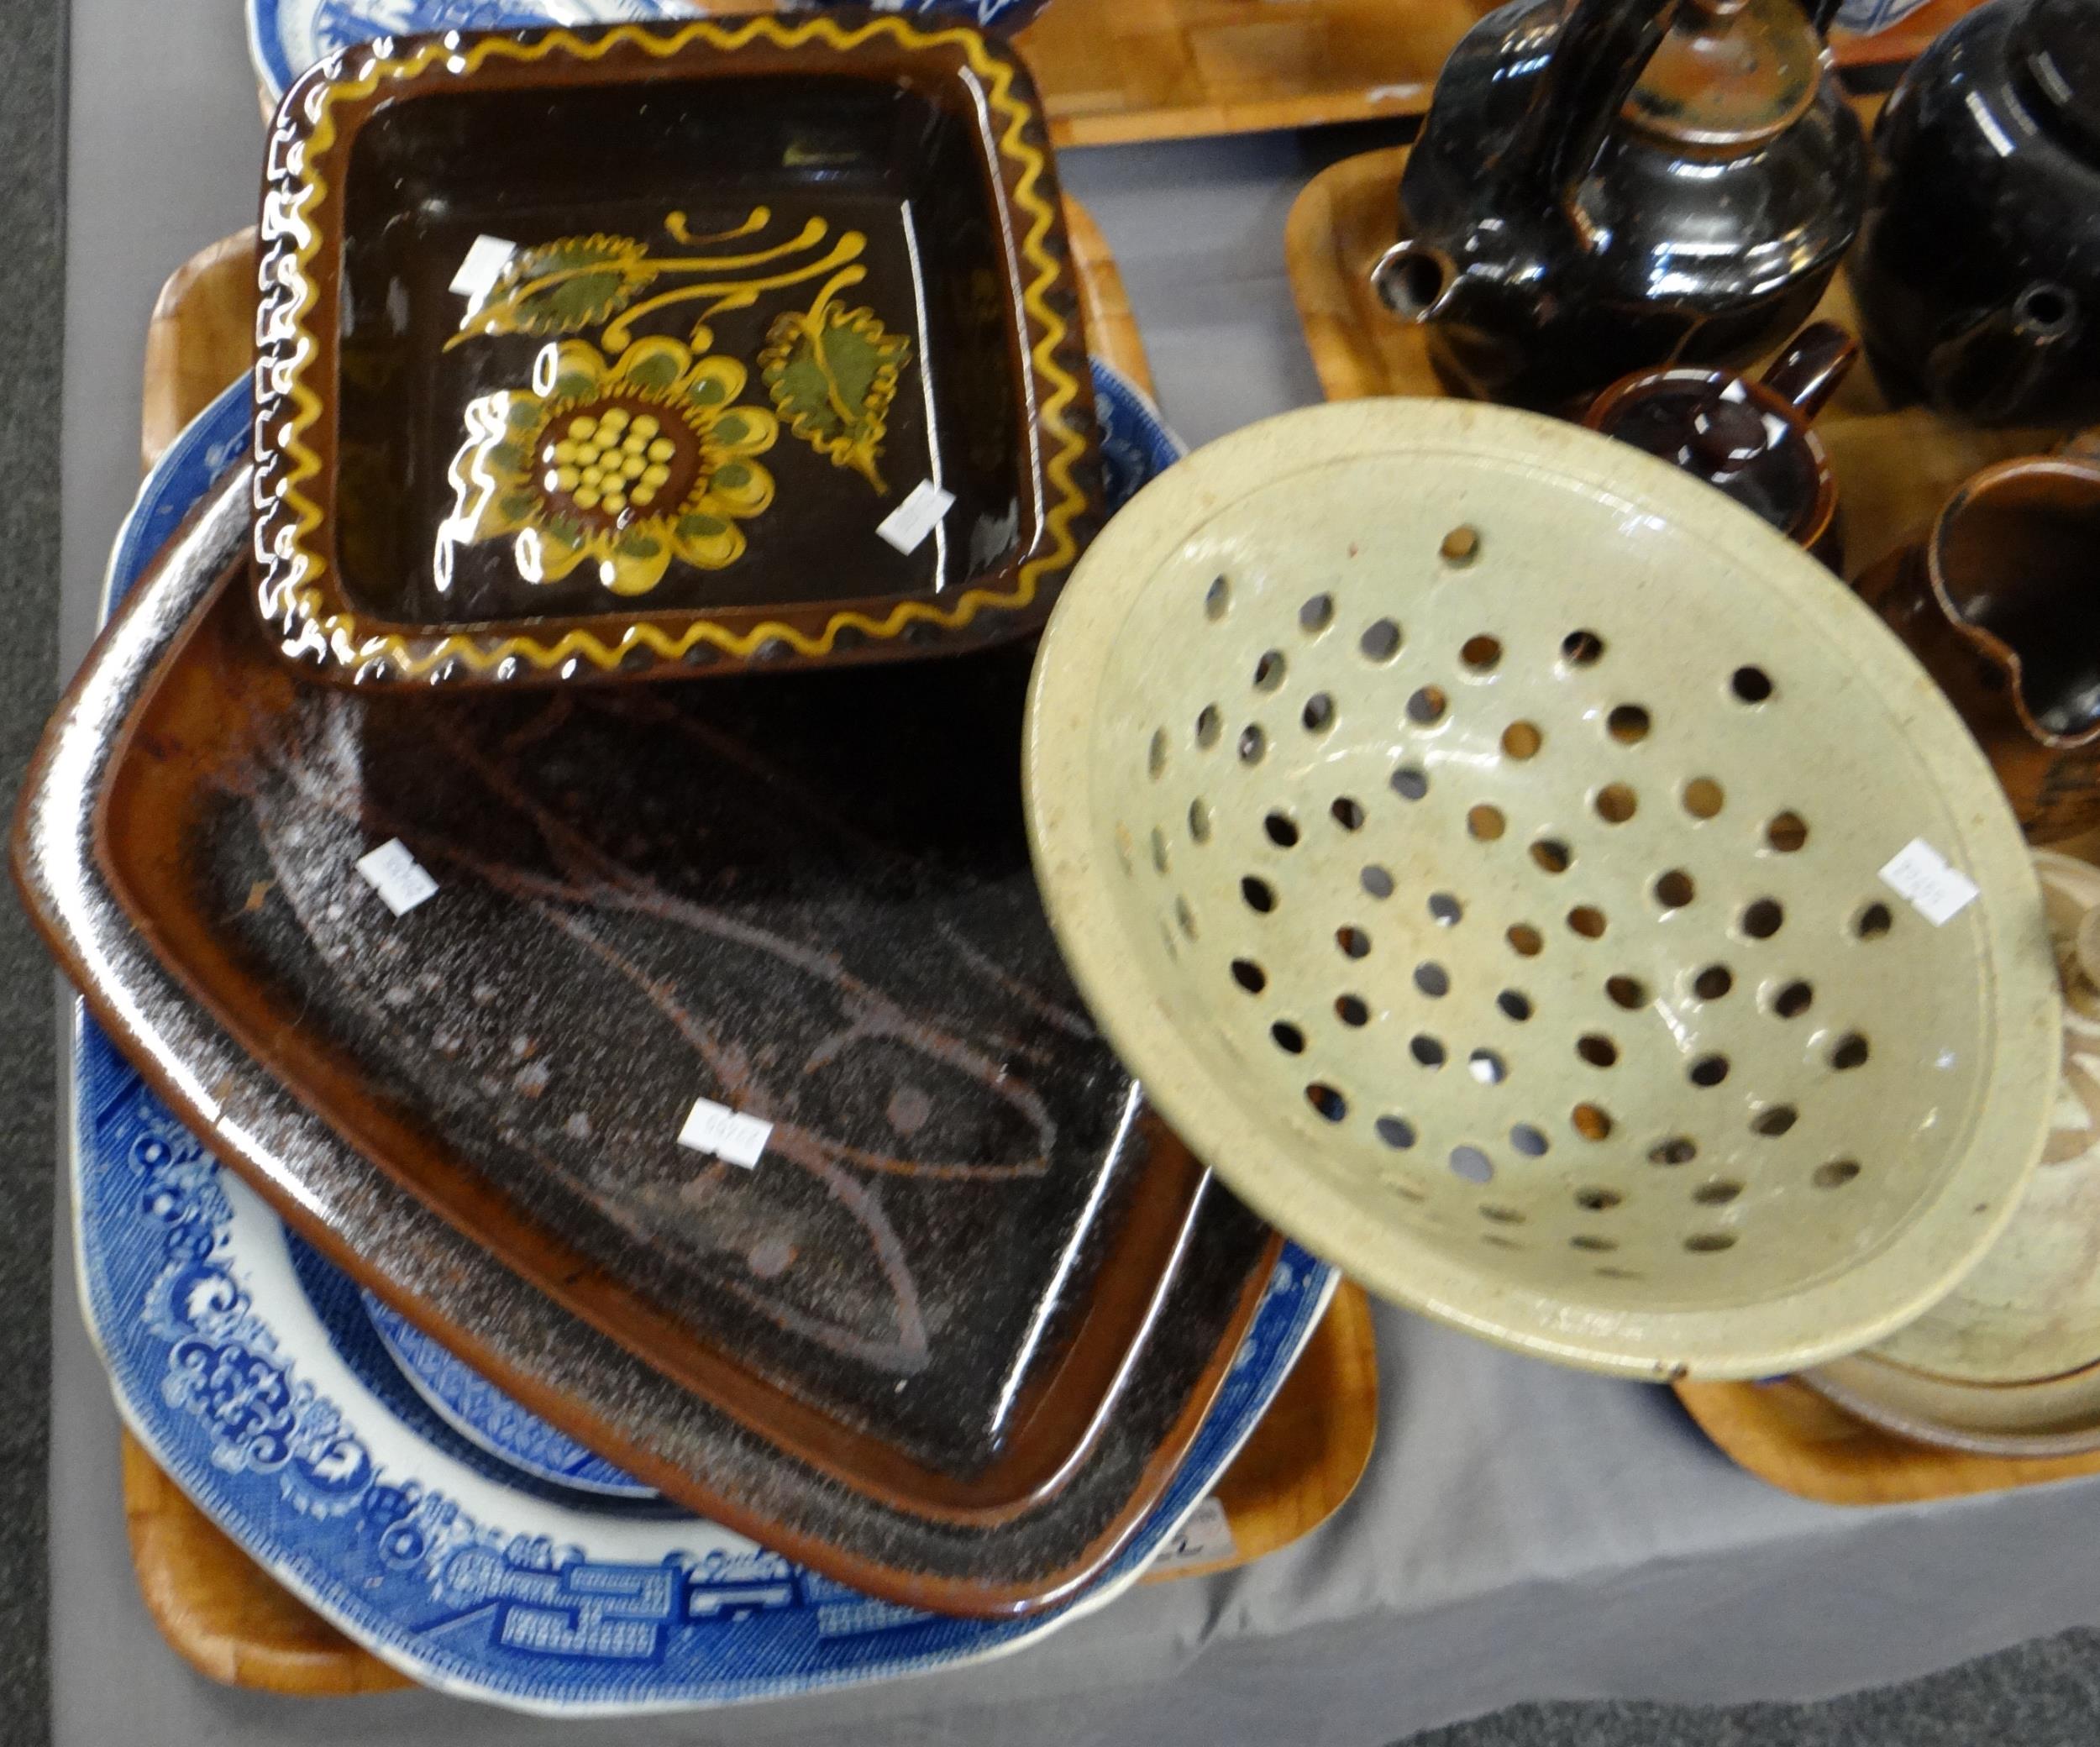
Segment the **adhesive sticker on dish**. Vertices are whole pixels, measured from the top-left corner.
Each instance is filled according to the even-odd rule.
[[[403,915],[433,895],[438,889],[436,882],[399,838],[395,838],[362,858],[354,864],[357,870],[396,917]]]
[[[1191,1512],[1173,1538],[1165,1545],[1151,1568],[1154,1575],[1230,1560],[1236,1555],[1237,1548],[1226,1512],[1215,1494],[1206,1496]]]
[[[955,501],[953,495],[930,480],[922,480],[876,528],[879,537],[900,552],[908,553],[916,550],[931,533]]]
[[[449,285],[449,291],[469,298],[470,303],[478,306],[516,254],[516,245],[510,241],[486,234],[479,235],[468,249]]]
[[[745,1168],[755,1167],[772,1131],[773,1124],[701,1098],[696,1100],[677,1138],[680,1145]]]
[[[1921,838],[1914,839],[1879,870],[1879,877],[1902,896],[1934,926],[1942,926],[1981,894],[1979,887]]]

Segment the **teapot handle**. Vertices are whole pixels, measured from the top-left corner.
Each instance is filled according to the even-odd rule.
[[[1558,204],[1567,202],[1594,161],[1640,76],[1667,32],[1681,0],[1574,0],[1507,150],[1488,172],[1510,185],[1529,185],[1531,193]]]
[[[1814,421],[1845,380],[1860,354],[1858,343],[1850,333],[1832,322],[1819,321],[1804,328],[1763,374],[1761,385],[1793,406],[1804,421]]]

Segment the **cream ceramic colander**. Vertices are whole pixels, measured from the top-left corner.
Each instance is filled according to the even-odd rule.
[[[1725,1377],[1786,1371],[1864,1346],[1921,1311],[1981,1255],[2011,1209],[2041,1145],[2055,1076],[2059,998],[2034,875],[2012,816],[1974,742],[1909,654],[1824,569],[1717,491],[1625,446],[1530,414],[1434,400],[1371,400],[1305,410],[1250,428],[1198,452],[1141,492],[1087,553],[1042,641],[1030,700],[1024,775],[1037,872],[1058,936],[1088,1005],[1168,1119],[1240,1194],[1278,1225],[1389,1298],[1540,1356],[1634,1375]],[[1937,925],[1880,876],[1896,853],[1920,839],[1981,892]]]

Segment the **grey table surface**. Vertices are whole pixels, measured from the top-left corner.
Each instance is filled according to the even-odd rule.
[[[2076,1482],[1939,1505],[1848,1514],[1767,1489],[1708,1446],[1662,1391],[1555,1370],[1382,1309],[1383,1420],[1373,1466],[1352,1502],[1317,1535],[1241,1572],[1137,1592],[1017,1656],[980,1667],[812,1701],[627,1723],[532,1722],[419,1691],[357,1700],[293,1701],[221,1689],[192,1675],[159,1639],[136,1595],[124,1548],[115,1414],[62,1260],[55,1272],[51,1572],[54,1738],[66,1747],[268,1743],[687,1743],[1026,1744],[1272,1742],[1362,1747],[1527,1697],[1620,1697],[1714,1702],[1815,1697],[1908,1676],[2066,1626],[2100,1621],[2100,1565],[2088,1552],[2100,1482]],[[141,339],[157,286],[186,255],[251,220],[261,140],[238,0],[74,0],[65,383],[61,658],[68,671],[87,646],[106,547],[137,480]],[[1335,144],[1276,137],[1068,155],[1064,180],[1094,210],[1122,265],[1169,417],[1193,442],[1320,396],[1282,272],[1282,226],[1294,192]],[[58,1255],[71,1256],[61,1195]]]

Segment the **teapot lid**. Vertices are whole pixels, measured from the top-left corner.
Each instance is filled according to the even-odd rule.
[[[1769,138],[1793,123],[1813,103],[1820,81],[1823,45],[1798,0],[1684,0],[1663,40],[1644,68],[1622,111],[1623,118],[1645,133],[1694,147],[1746,147]]]
[[[2015,53],[2034,90],[2050,110],[2089,145],[2100,146],[2100,0],[2038,0],[2018,26]]]

